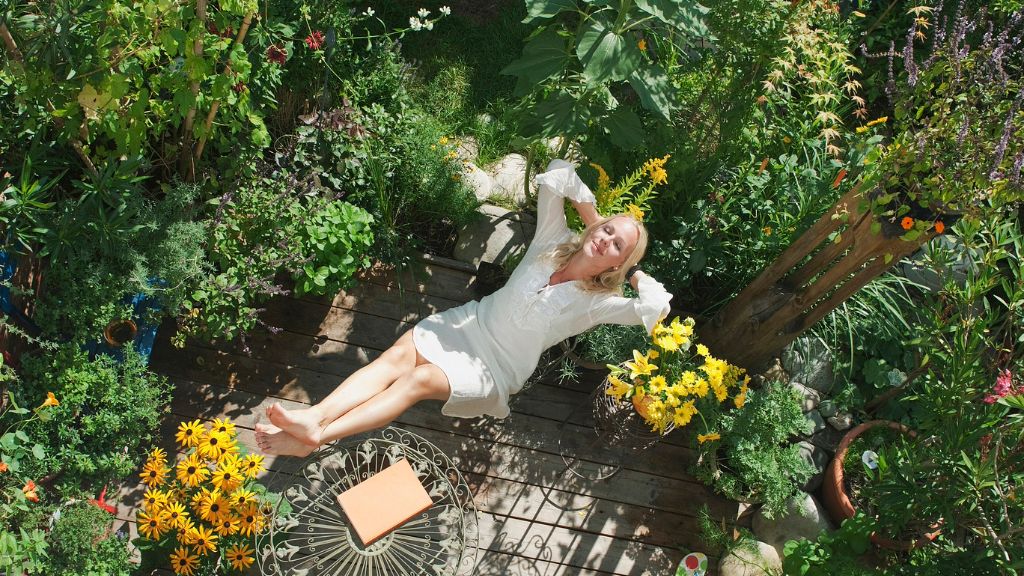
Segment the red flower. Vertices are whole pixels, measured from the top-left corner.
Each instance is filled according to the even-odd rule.
[[[276,63],[279,65],[284,65],[287,57],[286,51],[282,48],[275,44],[268,47],[267,52],[267,57],[268,61]]]
[[[910,230],[914,225],[914,219],[908,216],[907,216],[902,219],[901,223],[901,227],[905,230]]]
[[[232,89],[237,93],[242,93],[246,91],[247,87],[244,82],[238,82],[232,86]]]
[[[937,234],[943,234],[945,229],[945,224],[941,221],[937,221],[933,224]]]
[[[22,490],[25,495],[26,499],[32,502],[38,502],[39,498],[36,489],[36,483],[32,480],[28,480]]]
[[[322,47],[324,40],[324,34],[320,31],[315,31],[305,38],[305,42],[309,49],[314,50],[318,50]]]

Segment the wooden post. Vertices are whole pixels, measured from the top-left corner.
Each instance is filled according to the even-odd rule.
[[[871,231],[874,217],[862,203],[860,189],[854,188],[794,242],[748,286],[718,313],[704,332],[703,339],[716,356],[753,371],[759,370],[802,333],[841,304],[858,290],[935,236],[933,229],[911,241],[904,240],[901,235],[889,236]],[[840,234],[833,242],[828,239],[834,232]]]

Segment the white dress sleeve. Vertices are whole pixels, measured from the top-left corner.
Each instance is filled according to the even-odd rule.
[[[643,324],[648,334],[652,333],[655,325],[669,314],[671,295],[660,282],[645,274],[639,277],[637,287],[639,295],[633,299],[620,296],[610,296],[596,302],[591,309],[591,319],[594,324],[607,323],[629,325]]]
[[[533,243],[538,246],[562,239],[569,232],[564,212],[564,198],[568,198],[577,202],[592,203],[596,201],[594,195],[576,173],[572,164],[558,158],[549,164],[546,171],[535,176],[539,188],[537,205],[537,226]]]

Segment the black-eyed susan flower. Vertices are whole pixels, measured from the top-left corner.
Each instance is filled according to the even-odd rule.
[[[263,463],[264,458],[262,455],[254,454],[249,454],[240,462],[239,469],[249,478],[255,478],[260,473],[265,470]]]
[[[239,529],[239,533],[248,536],[261,531],[263,522],[263,517],[258,505],[254,503],[249,505],[238,512]]]
[[[256,496],[253,492],[244,488],[238,488],[230,495],[230,504],[237,510],[243,509],[249,505],[249,504],[258,503]]]
[[[231,462],[227,462],[217,467],[212,474],[210,482],[217,489],[225,493],[231,492],[242,482],[243,476]]]
[[[175,437],[177,442],[184,448],[194,447],[198,445],[206,433],[204,425],[198,419],[191,422],[182,422],[179,426]]]
[[[232,567],[237,570],[241,571],[246,569],[252,565],[254,561],[253,551],[248,544],[236,544],[226,550],[226,556]]]
[[[171,567],[175,573],[181,576],[192,576],[197,568],[199,559],[197,555],[192,554],[185,546],[179,546],[170,556]]]
[[[215,530],[219,536],[223,537],[232,535],[238,532],[238,519],[230,515],[228,515],[221,518],[215,525]]]
[[[193,488],[197,486],[207,479],[210,473],[209,469],[196,454],[192,454],[178,463],[176,467],[176,476],[179,482]]]
[[[172,529],[180,529],[188,518],[187,512],[183,504],[179,502],[168,502],[167,506],[164,508],[165,518],[168,527]]]
[[[148,455],[148,462],[158,462],[164,465],[166,465],[167,454],[165,450],[161,448],[157,447],[150,451]]]
[[[143,468],[142,472],[140,474],[141,481],[151,488],[159,486],[164,482],[167,473],[167,469],[162,466],[146,464]]]
[[[161,511],[151,513],[143,510],[138,513],[137,517],[138,531],[146,537],[153,540],[158,540],[167,529],[165,521],[165,514]]]
[[[202,525],[198,525],[189,532],[188,537],[189,544],[192,545],[195,552],[200,555],[205,555],[209,553],[216,552],[218,537],[213,531]]]
[[[143,503],[145,510],[151,513],[159,511],[167,504],[167,495],[161,490],[154,488],[152,488],[144,494]]]
[[[210,431],[205,434],[201,439],[198,445],[197,450],[201,456],[210,460],[218,460],[227,448],[228,449],[232,443],[229,436],[220,432]]]
[[[185,516],[180,520],[177,534],[179,542],[187,543],[189,533],[196,528],[195,522],[192,518]]]
[[[225,516],[230,514],[231,510],[230,504],[219,490],[214,490],[201,502],[198,513],[200,518],[211,523],[217,523]]]
[[[235,430],[235,424],[228,417],[223,418],[225,419],[215,418],[211,426],[211,430],[226,434],[230,436],[234,434]]]

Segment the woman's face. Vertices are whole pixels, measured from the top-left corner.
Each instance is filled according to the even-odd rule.
[[[581,251],[584,257],[595,269],[601,272],[620,266],[633,251],[639,239],[639,229],[626,217],[615,217],[595,229],[585,238]]]

